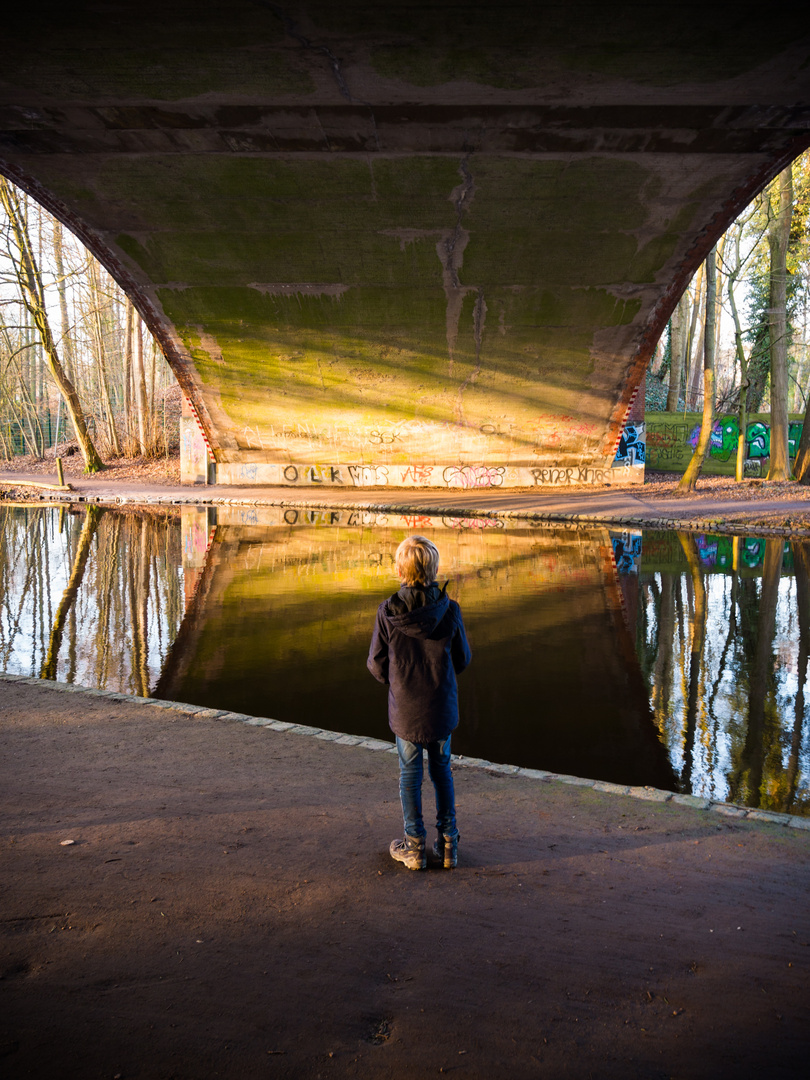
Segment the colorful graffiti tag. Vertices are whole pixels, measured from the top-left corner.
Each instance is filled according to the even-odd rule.
[[[711,456],[722,461],[728,461],[736,455],[739,432],[739,423],[737,417],[725,417],[715,421],[712,429],[709,452]],[[757,420],[748,424],[746,431],[746,459],[762,459],[770,457],[770,425]],[[794,421],[789,424],[788,443],[790,457],[795,457],[802,429],[802,423]],[[700,424],[695,424],[687,441],[694,450],[699,440]]]
[[[646,456],[646,448],[644,438],[645,425],[629,423],[623,429],[613,464],[618,465],[622,464],[634,467],[644,465]]]
[[[683,472],[698,442],[701,419],[698,414],[647,413],[646,464],[649,468]],[[714,421],[708,454],[704,466],[705,472],[733,475],[735,470],[739,427],[737,416],[721,416]],[[747,423],[745,437],[745,473],[749,476],[760,476],[770,456],[770,418],[768,414],[753,414]],[[802,431],[802,418],[795,416],[789,420],[788,444],[790,456],[795,456]]]

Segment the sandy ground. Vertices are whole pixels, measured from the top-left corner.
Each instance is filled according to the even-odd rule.
[[[456,770],[462,844],[459,869],[412,873],[388,858],[388,842],[401,831],[394,755],[131,703],[0,680],[0,819],[2,854],[0,885],[0,1068],[4,1077],[91,1078],[419,1078],[450,1074],[461,1078],[791,1078],[806,1075],[810,1034],[810,832],[476,769]]]

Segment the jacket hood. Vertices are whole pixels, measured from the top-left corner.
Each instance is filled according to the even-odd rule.
[[[427,638],[434,632],[448,611],[450,602],[446,592],[448,582],[440,589],[435,582],[427,586],[404,586],[386,602],[384,612],[386,619],[390,626],[411,637],[420,638]]]

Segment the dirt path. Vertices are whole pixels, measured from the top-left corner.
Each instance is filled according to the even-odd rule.
[[[179,466],[175,460],[151,462],[123,459],[95,477],[83,476],[79,462],[69,459],[71,471],[66,477],[74,490],[57,492],[26,487],[26,481],[56,483],[51,461],[16,460],[0,467],[0,497],[10,501],[95,501],[111,503],[236,503],[348,508],[445,515],[508,514],[545,517],[556,521],[578,520],[652,527],[683,527],[701,530],[780,533],[800,537],[810,531],[810,485],[749,479],[740,484],[725,476],[708,476],[700,479],[697,491],[686,498],[678,496],[676,474],[650,474],[645,484],[631,487],[440,489],[188,486],[179,484]]]
[[[69,1078],[399,1078],[413,1080],[450,1073],[459,1078],[791,1078],[806,1074],[810,1035],[810,832],[474,769],[456,770],[463,852],[458,870],[411,873],[388,858],[387,844],[401,829],[392,755],[164,709],[11,682],[0,682],[0,823],[2,827],[0,1067],[4,1077]]]

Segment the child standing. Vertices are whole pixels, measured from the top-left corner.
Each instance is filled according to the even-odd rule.
[[[440,555],[435,545],[423,536],[410,536],[399,545],[394,561],[401,584],[400,590],[379,606],[367,664],[374,678],[389,686],[388,705],[390,726],[395,735],[400,767],[400,791],[406,836],[390,843],[390,855],[411,870],[426,868],[425,842],[426,832],[422,815],[423,750],[427,749],[429,774],[435,790],[438,838],[433,851],[448,869],[456,866],[459,834],[456,824],[454,790],[450,762],[451,733],[458,725],[458,701],[456,675],[465,669],[472,658],[458,604],[446,596],[447,581],[441,590],[436,583]]]

